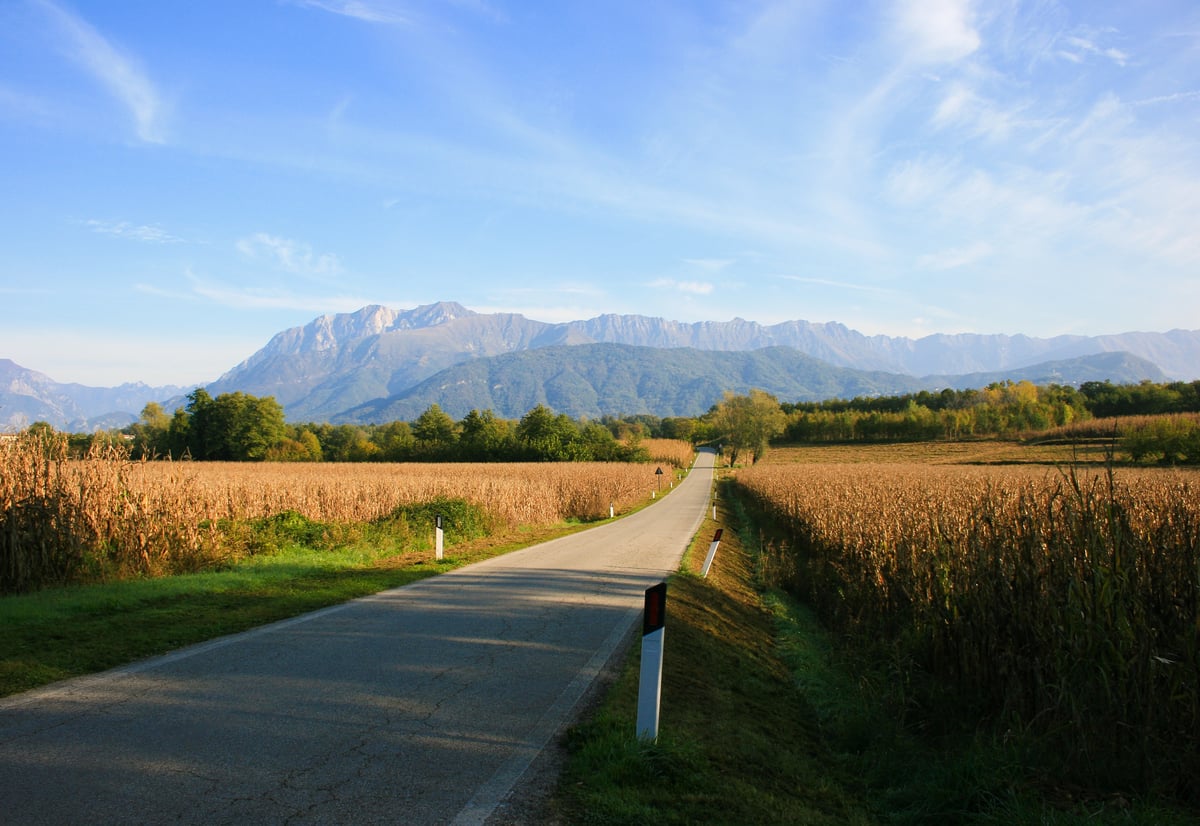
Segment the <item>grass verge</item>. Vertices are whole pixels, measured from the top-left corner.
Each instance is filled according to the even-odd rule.
[[[848,661],[809,610],[782,593],[762,589],[751,535],[733,500],[721,498],[719,515],[727,527],[709,579],[696,576],[715,523],[704,524],[680,571],[669,582],[659,743],[641,743],[635,735],[639,654],[637,645],[595,712],[567,734],[568,761],[546,810],[546,820],[566,824],[622,824],[639,822],[729,824],[1048,824],[1151,824],[1168,826],[1197,823],[1196,815],[1155,801],[1088,795],[1037,774],[1036,742],[942,726],[935,736],[901,708],[904,696],[890,684],[887,664]]]
[[[737,536],[726,530],[710,576],[702,580],[697,574],[716,523],[705,521],[681,571],[669,580],[660,736],[656,745],[639,741],[635,735],[639,655],[636,649],[591,719],[571,729],[567,737],[569,758],[547,815],[558,822],[576,824],[660,823],[673,824],[849,824],[874,822],[850,780],[829,758],[816,731],[818,714],[803,694],[797,691],[775,644],[776,616],[764,607],[754,586],[753,563]]]
[[[288,514],[242,529],[253,531],[264,551],[218,571],[49,589],[29,594],[0,597],[0,697],[68,678],[88,674],[381,591],[585,528],[577,524],[518,529],[457,540],[448,534],[445,559],[435,563],[429,542],[414,544],[408,527],[387,522],[340,531],[352,538],[344,543],[328,543],[329,528]]]

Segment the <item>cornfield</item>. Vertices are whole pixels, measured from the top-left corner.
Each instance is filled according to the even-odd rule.
[[[736,486],[782,529],[782,540],[767,551],[768,572],[815,607],[827,622],[854,640],[881,642],[903,681],[919,673],[933,674],[954,689],[956,706],[976,708],[985,716],[1048,738],[1060,758],[1103,784],[1170,785],[1170,791],[1196,802],[1200,747],[1200,475],[1161,470],[1097,471],[862,464],[759,466],[739,472]]]
[[[646,438],[639,442],[640,447],[646,450],[651,461],[660,465],[668,464],[680,469],[685,469],[691,466],[695,457],[695,449],[691,443],[683,440]]]
[[[442,499],[460,499],[482,508],[499,526],[544,525],[574,519],[589,520],[608,516],[610,505],[619,513],[649,498],[655,484],[653,465],[614,463],[462,464],[270,464],[131,461],[117,449],[94,449],[84,460],[68,460],[65,440],[32,436],[0,447],[0,591],[19,591],[49,583],[99,576],[152,575],[201,569],[229,556],[218,525],[294,512],[318,522],[347,524],[383,519],[400,507]]]

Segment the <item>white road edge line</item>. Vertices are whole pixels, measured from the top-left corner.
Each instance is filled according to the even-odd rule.
[[[473,796],[451,822],[453,826],[482,826],[510,793],[517,782],[562,726],[623,639],[630,633],[642,610],[640,605],[629,609],[589,661],[585,664],[529,733],[523,742],[517,744],[511,757],[503,763],[490,779],[481,785]]]

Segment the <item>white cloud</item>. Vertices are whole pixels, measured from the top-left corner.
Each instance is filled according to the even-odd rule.
[[[679,281],[671,279],[659,279],[652,282],[647,286],[657,289],[671,290],[690,295],[707,295],[713,293],[714,285],[708,282],[692,281]]]
[[[166,138],[165,107],[156,88],[134,59],[122,53],[86,21],[60,7],[50,0],[35,0],[50,16],[59,30],[68,39],[63,48],[68,56],[79,63],[116,98],[128,108],[134,119],[139,139],[149,143],[164,143]]]
[[[838,280],[812,277],[788,275],[780,275],[779,279],[818,286],[832,287],[837,289],[885,294],[893,294],[895,290],[870,285]]]
[[[897,33],[910,59],[922,63],[954,62],[970,55],[980,47],[982,40],[972,24],[972,9],[969,0],[899,0],[896,7]]]
[[[711,272],[718,272],[735,263],[735,259],[684,259],[684,263]]]
[[[315,254],[309,244],[260,232],[237,242],[237,249],[244,255],[252,259],[266,258],[288,272],[308,276],[324,277],[335,276],[342,272],[342,268],[336,256],[332,254]]]
[[[156,225],[137,225],[122,221],[105,221],[93,219],[84,222],[87,227],[96,233],[145,242],[162,244],[183,242],[182,239],[168,233]]]
[[[398,25],[411,23],[412,19],[410,15],[402,11],[399,4],[385,0],[375,0],[371,3],[367,0],[296,0],[297,5],[308,8],[316,8],[324,11],[370,23]]]
[[[8,112],[19,117],[38,122],[50,121],[54,115],[51,108],[40,98],[12,88],[0,83],[0,112]]]
[[[992,245],[987,242],[980,241],[965,247],[959,247],[947,249],[921,256],[917,259],[917,267],[926,270],[945,270],[954,269],[970,265],[991,255],[994,251]]]
[[[1063,39],[1064,47],[1059,49],[1057,53],[1061,56],[1075,63],[1083,63],[1089,57],[1099,57],[1106,58],[1122,67],[1126,66],[1130,59],[1130,55],[1122,50],[1112,47],[1107,47],[1097,44],[1092,36],[1070,35]]]
[[[957,162],[941,157],[920,157],[903,161],[895,165],[887,175],[884,182],[884,189],[895,203],[904,206],[913,206],[927,203],[938,198],[962,178],[964,171]]]
[[[1147,98],[1131,102],[1132,106],[1149,106],[1162,104],[1191,102],[1200,100],[1200,90],[1190,90],[1192,91],[1181,92]]]
[[[304,294],[281,288],[270,288],[235,285],[201,279],[189,271],[187,275],[194,295],[225,306],[241,310],[300,310],[318,313],[339,312],[351,312],[373,303],[380,303],[366,298],[341,294]],[[153,291],[143,287],[143,291]]]

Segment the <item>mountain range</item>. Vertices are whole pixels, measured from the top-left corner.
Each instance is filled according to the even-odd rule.
[[[756,386],[788,401],[914,392],[921,389],[982,386],[1003,379],[1069,384],[1107,379],[1116,383],[1200,379],[1200,330],[1041,338],[1020,335],[936,334],[917,339],[862,334],[841,324],[790,321],[768,326],[749,321],[683,323],[635,315],[603,315],[584,321],[545,323],[508,313],[477,313],[450,301],[399,311],[374,304],[352,313],[326,315],[274,335],[263,348],[206,386],[211,395],[236,391],[277,398],[290,421],[372,422],[411,419],[435,402],[456,418],[477,407],[513,419],[540,402],[574,417],[612,414],[699,415],[729,390],[743,392]],[[158,401],[171,411],[191,388],[129,384],[109,389],[62,383],[0,359],[0,427],[15,428],[39,419],[72,430],[118,425],[132,420],[147,401]]]

